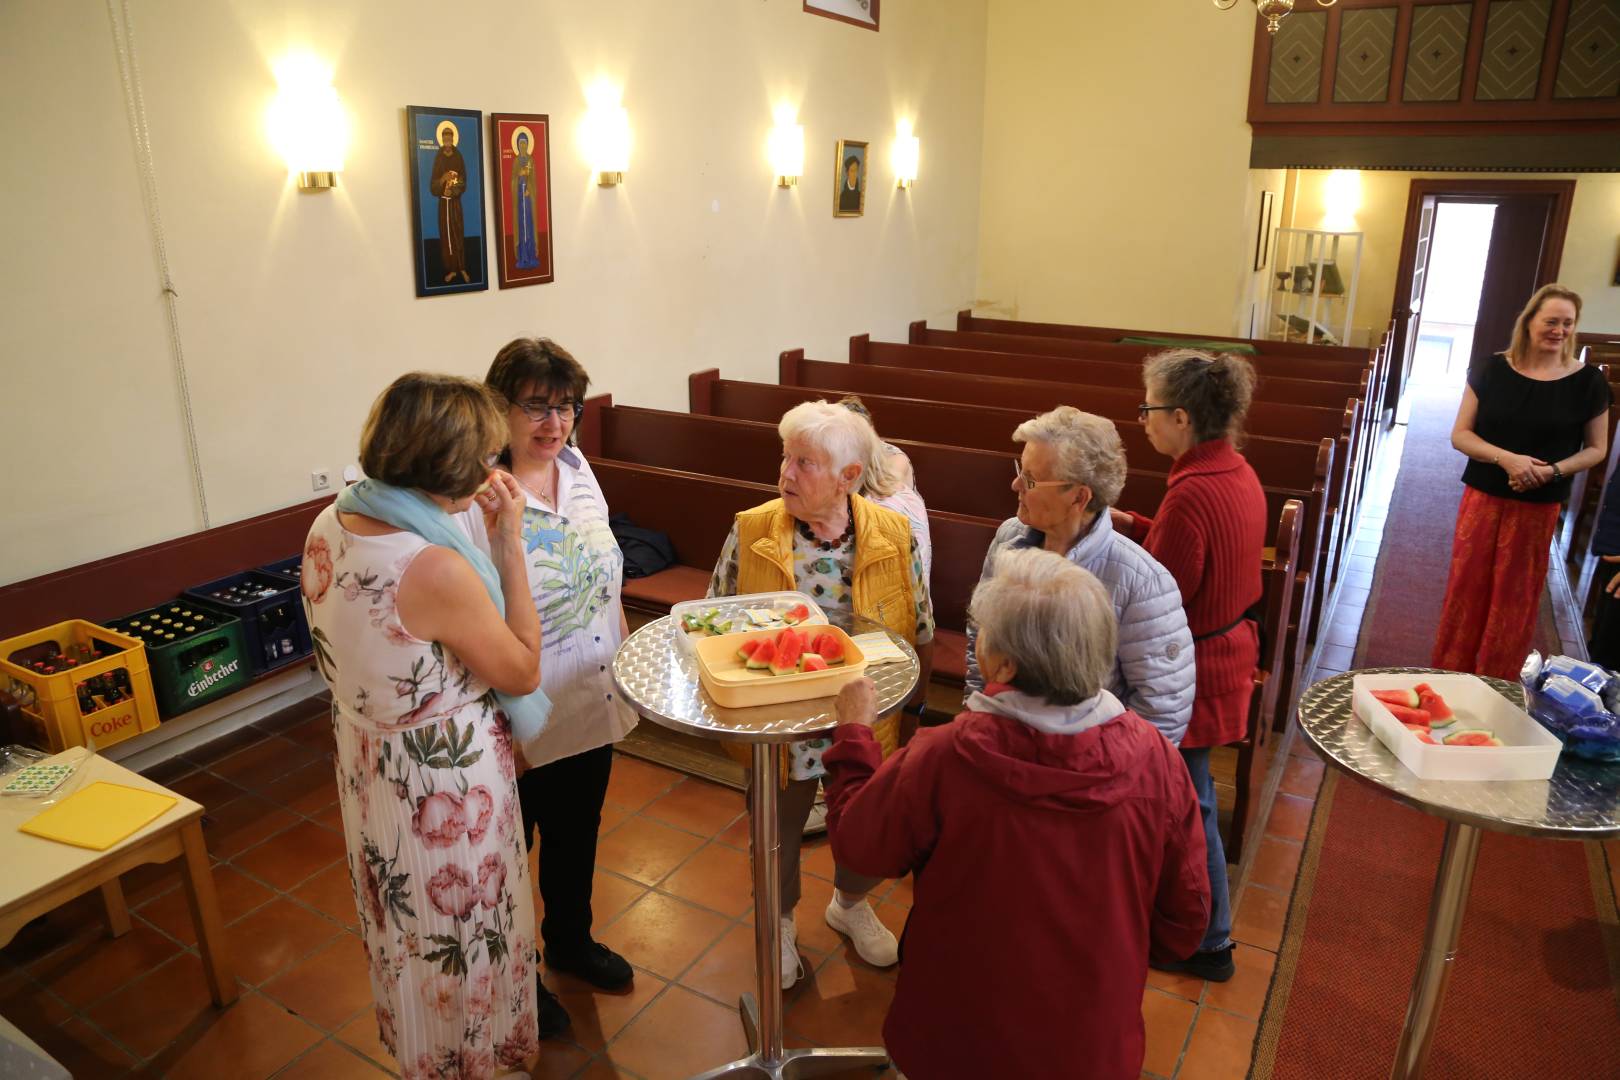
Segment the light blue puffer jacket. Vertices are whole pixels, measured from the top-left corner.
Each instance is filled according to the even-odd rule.
[[[1195,692],[1194,648],[1178,588],[1172,575],[1139,545],[1114,531],[1109,515],[1105,510],[1067,553],[1068,559],[1096,576],[1111,596],[1119,625],[1118,656],[1108,689],[1127,706],[1155,726],[1173,744],[1179,745],[1189,724]],[[987,553],[981,580],[991,577],[994,560],[1001,550],[1040,546],[1044,536],[1011,517],[1001,524]],[[968,620],[965,697],[984,687],[974,654],[978,627]]]

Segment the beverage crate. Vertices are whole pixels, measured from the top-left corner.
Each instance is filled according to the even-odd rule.
[[[185,597],[105,623],[109,628],[144,642],[159,712],[167,720],[245,686],[251,678],[241,620],[223,611]]]
[[[22,703],[21,714],[30,740],[53,754],[93,739],[101,748],[157,727],[159,720],[143,642],[83,620],[69,620],[0,642],[0,672],[10,693]]]
[[[248,664],[255,674],[278,669],[310,655],[313,650],[304,614],[300,586],[285,576],[250,570],[185,590],[182,596],[229,613],[240,619]]]
[[[302,555],[300,554],[257,568],[261,572],[288,581],[301,586],[301,571]]]

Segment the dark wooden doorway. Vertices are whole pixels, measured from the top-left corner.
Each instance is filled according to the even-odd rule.
[[[1501,350],[1507,341],[1518,312],[1537,287],[1557,279],[1575,187],[1575,181],[1446,179],[1442,177],[1412,180],[1397,275],[1392,323],[1394,334],[1391,346],[1397,362],[1384,404],[1386,420],[1394,416],[1410,375],[1427,274],[1436,206],[1442,202],[1492,203],[1497,208],[1483,279],[1471,358]]]

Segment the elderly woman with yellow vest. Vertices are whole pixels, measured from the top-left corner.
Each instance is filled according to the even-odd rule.
[[[784,449],[778,485],[781,497],[738,514],[717,562],[708,595],[719,596],[794,590],[808,594],[824,609],[843,609],[883,624],[916,645],[923,669],[914,703],[922,704],[931,666],[933,615],[921,558],[906,517],[855,494],[878,440],[869,422],[848,409],[819,401],[803,403],[786,412],[778,426]],[[790,988],[802,974],[792,913],[800,900],[800,842],[823,771],[821,756],[832,740],[814,739],[789,745],[778,805],[778,835],[781,851],[783,989]],[[861,959],[885,968],[898,960],[897,940],[878,918],[865,896],[880,880],[835,867],[835,894],[825,913],[826,923],[850,939]],[[893,716],[873,728],[885,755],[896,750],[899,726]]]

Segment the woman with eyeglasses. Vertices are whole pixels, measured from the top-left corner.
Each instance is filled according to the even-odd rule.
[[[543,626],[541,686],[553,704],[553,722],[538,738],[520,747],[529,769],[518,778],[524,838],[532,848],[537,828],[541,847],[539,889],[544,911],[540,926],[546,965],[606,990],[623,988],[633,980],[630,964],[591,937],[591,901],[598,828],[613,761],[613,746],[636,724],[636,715],[613,686],[611,659],[627,633],[620,595],[623,556],[608,525],[609,508],[589,464],[572,444],[590,377],[566,350],[546,338],[517,338],[498,351],[484,383],[505,401],[508,444],[500,459],[519,487],[524,504],[521,534],[531,597]],[[541,1037],[559,1034],[570,1023],[564,1008],[536,979]],[[484,517],[472,512],[461,518],[475,542],[484,543]]]
[[[1257,610],[1262,593],[1261,562],[1266,533],[1266,502],[1258,477],[1235,447],[1253,393],[1255,374],[1249,362],[1237,356],[1180,349],[1149,356],[1144,365],[1145,399],[1138,413],[1152,447],[1172,460],[1164,498],[1153,518],[1115,511],[1117,526],[1134,536],[1173,575],[1179,587],[1196,653],[1196,688],[1191,721],[1179,747],[1198,794],[1205,833],[1212,898],[1210,925],[1198,952],[1184,962],[1154,966],[1224,982],[1235,972],[1225,857],[1218,828],[1215,790],[1209,767],[1210,748],[1239,740],[1245,735],[1259,649]]]
[[[1017,515],[1001,524],[987,552],[980,583],[991,579],[997,557],[1004,551],[1037,547],[1063,556],[1099,579],[1109,594],[1119,626],[1117,657],[1106,688],[1175,744],[1180,742],[1191,715],[1194,683],[1193,646],[1176,583],[1169,573],[1136,543],[1116,531],[1108,510],[1118,499],[1126,478],[1126,460],[1119,434],[1111,421],[1067,405],[1020,424],[1012,438],[1024,446],[1014,466],[1011,486],[1018,499]],[[987,689],[975,652],[979,627],[969,618],[965,697]]]

